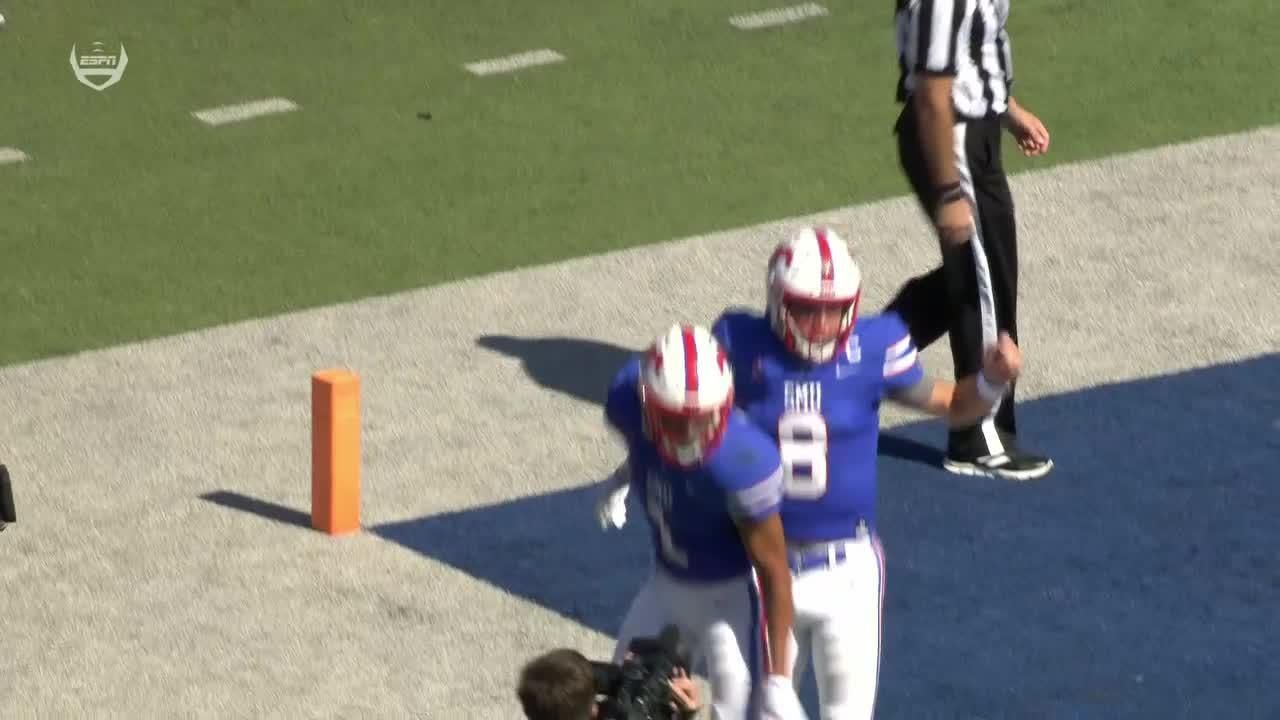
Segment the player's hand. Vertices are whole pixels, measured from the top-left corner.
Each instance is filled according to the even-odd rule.
[[[973,233],[973,220],[971,206],[967,198],[959,198],[941,205],[937,210],[935,221],[936,228],[942,241],[948,245],[957,245],[969,240]]]
[[[677,669],[675,675],[670,682],[674,698],[672,705],[677,711],[684,713],[691,713],[697,711],[701,706],[699,691],[697,684],[683,669]]]
[[[807,720],[807,716],[799,699],[791,678],[780,675],[771,675],[767,678],[764,690],[762,719],[767,720]]]
[[[1041,155],[1049,151],[1050,137],[1048,130],[1038,117],[1021,106],[1015,103],[1010,106],[1006,121],[1006,126],[1025,156],[1032,157]]]
[[[1007,332],[1001,332],[995,346],[989,349],[984,360],[983,373],[988,381],[994,385],[1004,385],[1014,380],[1020,375],[1022,368],[1022,353]]]
[[[620,529],[626,524],[626,501],[629,491],[629,485],[622,485],[621,487],[605,492],[596,504],[596,516],[603,530]]]

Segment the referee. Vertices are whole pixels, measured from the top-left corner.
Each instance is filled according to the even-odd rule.
[[[1001,160],[1002,128],[1009,131],[1025,155],[1036,156],[1048,151],[1049,134],[1039,119],[1014,101],[1011,44],[1005,28],[1010,0],[897,0],[896,19],[900,77],[896,99],[904,106],[895,127],[900,163],[924,212],[936,227],[943,263],[930,273],[908,280],[886,309],[900,313],[918,346],[923,349],[948,332],[957,378],[980,372],[984,352],[1006,331],[1016,342],[1017,250],[1014,205]],[[1018,449],[1012,387],[993,413],[974,427],[951,428],[944,465],[950,472],[1028,480],[1042,477],[1052,469],[1052,460]]]

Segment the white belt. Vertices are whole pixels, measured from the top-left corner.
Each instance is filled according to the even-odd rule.
[[[870,533],[864,521],[860,521],[852,538],[817,543],[788,545],[788,562],[792,570],[797,573],[812,569],[824,569],[845,563],[852,553],[852,545],[868,540]]]

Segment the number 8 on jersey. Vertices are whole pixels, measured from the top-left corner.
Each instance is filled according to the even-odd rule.
[[[822,415],[817,412],[792,411],[784,413],[779,419],[778,428],[779,448],[782,459],[784,490],[787,497],[803,500],[812,500],[822,497],[827,489],[827,425]]]

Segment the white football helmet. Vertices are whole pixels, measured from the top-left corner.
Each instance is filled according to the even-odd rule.
[[[646,430],[664,459],[682,468],[700,464],[723,437],[734,398],[733,376],[726,354],[711,333],[703,327],[675,324],[653,342],[643,358],[639,388]]]
[[[773,330],[789,350],[811,362],[827,362],[848,339],[853,329],[860,297],[861,273],[844,240],[833,230],[820,227],[807,227],[795,233],[776,248],[769,261],[767,276],[767,311]],[[789,307],[795,303],[842,308],[838,332],[834,338],[813,338],[808,336],[795,320]]]

